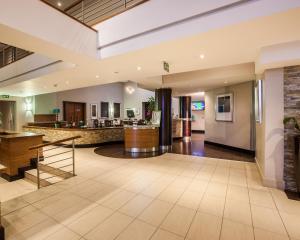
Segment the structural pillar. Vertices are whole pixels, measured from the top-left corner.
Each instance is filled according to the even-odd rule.
[[[161,111],[161,122],[159,134],[159,140],[160,148],[163,150],[167,150],[171,148],[172,146],[172,89],[168,88],[162,88],[160,89],[156,89],[155,92],[155,96],[157,107],[158,110]]]
[[[191,114],[191,97],[189,96],[181,96],[180,98],[179,96],[180,111],[179,116],[182,121],[183,131],[183,141],[186,142],[190,142],[191,140],[191,123],[192,119]]]

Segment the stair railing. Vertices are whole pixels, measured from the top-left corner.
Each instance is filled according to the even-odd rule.
[[[37,180],[37,185],[38,189],[44,186],[43,185],[40,180],[46,181],[51,179],[51,178],[63,176],[67,178],[75,175],[75,140],[81,138],[81,136],[76,136],[67,138],[56,141],[38,145],[29,148],[29,150],[36,150],[36,154],[37,158],[36,157]],[[46,173],[54,174],[44,178],[41,178],[41,172]],[[50,170],[41,170],[42,165],[45,168],[50,168]],[[54,164],[63,164],[58,167],[53,167]],[[46,160],[50,161],[41,165],[41,162]],[[72,167],[71,171],[64,169],[71,166]]]

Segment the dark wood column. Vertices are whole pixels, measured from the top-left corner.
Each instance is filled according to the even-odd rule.
[[[159,89],[155,89],[155,96],[157,107],[158,110],[161,111],[161,123],[159,137],[159,141],[160,147],[162,150],[166,150],[172,147],[172,89],[168,88],[163,88]]]
[[[183,141],[188,142],[192,141],[191,140],[191,122],[192,118],[191,113],[191,97],[189,96],[181,96],[180,98],[179,96],[180,111],[179,116],[181,120],[182,118],[183,124]]]

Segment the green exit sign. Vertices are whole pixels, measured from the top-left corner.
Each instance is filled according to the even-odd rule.
[[[1,97],[4,99],[7,99],[11,96],[7,95],[2,95]]]

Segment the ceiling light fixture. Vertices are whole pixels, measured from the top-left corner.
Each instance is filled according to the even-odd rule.
[[[224,81],[224,84],[227,84],[228,82],[229,81]]]
[[[57,2],[57,6],[60,7],[62,6],[62,3],[61,2]]]
[[[203,54],[201,54],[200,57],[200,59],[204,59],[205,55]]]
[[[98,79],[99,77],[99,75],[94,76]]]
[[[116,71],[113,73],[117,74],[120,72]]]
[[[139,66],[137,66],[137,70],[140,71],[143,69]]]

